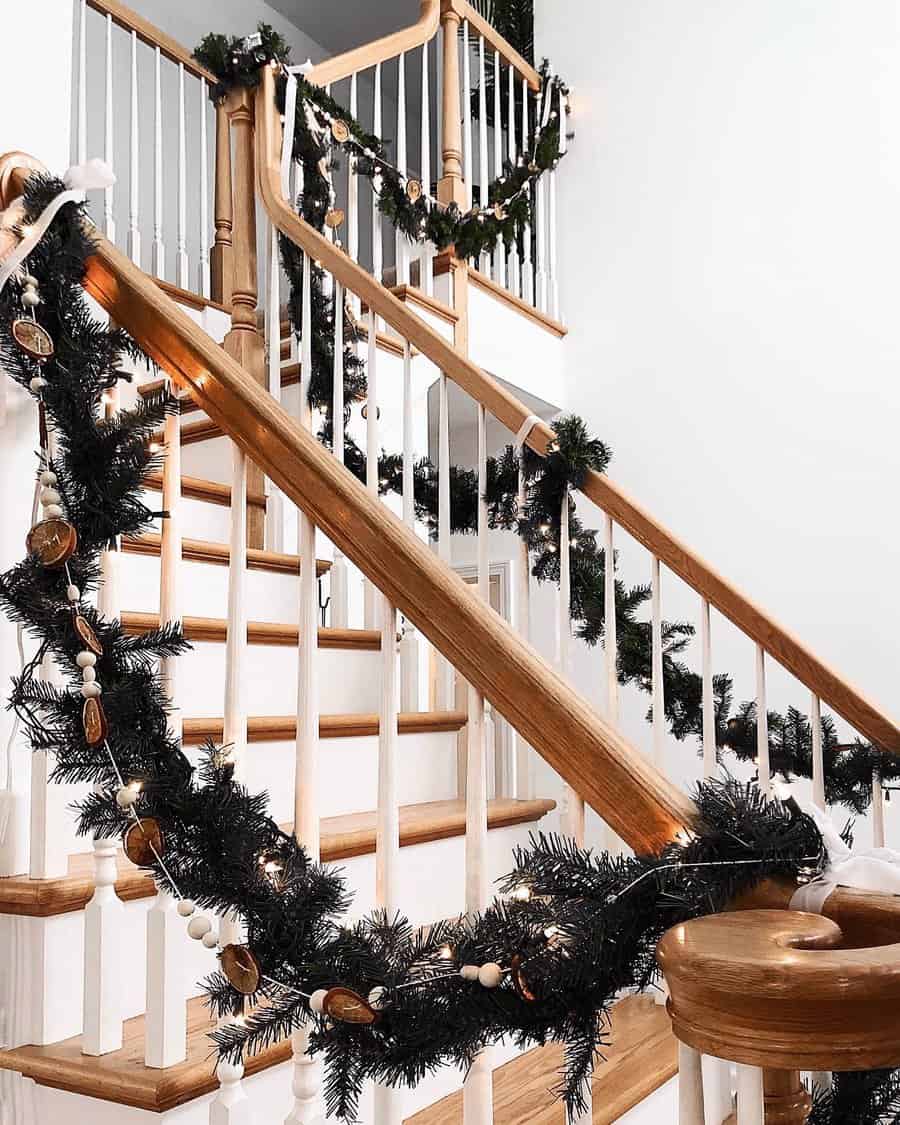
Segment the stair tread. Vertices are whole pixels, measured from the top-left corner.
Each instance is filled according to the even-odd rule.
[[[230,546],[226,543],[188,538],[182,538],[182,557],[186,560],[226,566],[230,563]],[[252,548],[247,548],[247,564],[249,568],[281,573],[299,573],[301,560],[297,555]],[[122,550],[127,553],[150,555],[159,555],[161,547],[161,535],[157,533],[145,533],[140,535],[125,537],[122,543]],[[317,575],[321,576],[331,568],[330,560],[317,559]]]
[[[37,880],[24,876],[0,878],[0,914],[45,917],[81,910],[93,893],[93,858],[90,852],[69,856],[67,875],[52,879]],[[447,800],[402,806],[400,810],[400,846],[404,847],[465,834],[465,801]],[[321,859],[328,862],[375,853],[376,812],[368,811],[325,818],[321,820]],[[521,800],[502,798],[488,803],[488,827],[494,829],[538,820],[555,807],[555,801],[547,799]],[[118,873],[116,885],[117,894],[124,902],[149,897],[156,893],[152,878],[129,862],[120,851],[117,858]],[[9,1064],[10,1053],[0,1055],[0,1069],[21,1069]],[[291,825],[282,825],[284,831],[290,831]]]
[[[379,630],[351,629],[320,627],[318,631],[318,648],[380,651],[381,635]],[[299,642],[299,630],[298,625],[250,621],[247,628],[248,643],[295,647]],[[182,621],[184,635],[191,642],[201,642],[224,643],[227,635],[227,619],[192,616],[183,616]],[[122,611],[121,620],[127,634],[139,635],[159,627],[159,614],[133,611]]]
[[[208,1036],[214,1026],[202,997],[188,1001],[187,1060],[163,1071],[144,1066],[144,1016],[138,1016],[124,1022],[122,1049],[100,1057],[82,1055],[80,1036],[47,1046],[30,1046],[0,1053],[0,1068],[16,1070],[42,1085],[161,1113],[214,1090],[217,1086],[211,1059],[212,1049]],[[674,1075],[677,1069],[677,1047],[665,1009],[644,995],[622,999],[611,1011],[611,1046],[604,1051],[606,1061],[598,1066],[594,1079],[594,1125],[608,1125]],[[562,1048],[555,1044],[533,1050],[506,1063],[494,1072],[494,1123],[502,1125],[564,1125],[564,1110],[550,1092],[562,1061]],[[462,1120],[462,1094],[456,1093],[407,1119],[404,1125],[451,1125]],[[245,1061],[248,1076],[291,1059],[290,1040],[276,1042]]]
[[[181,496],[230,507],[231,501],[231,487],[227,484],[203,478],[181,475]],[[162,491],[163,483],[163,476],[161,472],[148,474],[144,479],[144,488],[153,491]],[[247,500],[249,505],[266,508],[265,494],[248,492]]]
[[[467,713],[462,711],[444,711],[440,712],[412,712],[399,714],[398,730],[400,734],[455,732],[467,724]],[[379,734],[379,717],[377,713],[358,713],[360,714],[320,715],[319,736],[324,739],[333,738],[373,736]],[[296,737],[297,715],[279,716],[250,716],[247,721],[247,737],[249,743],[292,740]],[[222,741],[224,721],[220,716],[184,718],[183,723],[183,740],[186,745],[199,745],[209,740]]]

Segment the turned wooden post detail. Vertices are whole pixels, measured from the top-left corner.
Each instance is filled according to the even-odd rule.
[[[231,145],[231,133],[228,109],[223,101],[216,106],[216,143],[214,211],[215,238],[211,253],[211,299],[227,306],[231,304],[233,277],[233,199]]]
[[[258,287],[254,141],[254,94],[247,89],[239,88],[230,92],[225,101],[225,109],[234,138],[233,194],[234,199],[231,306],[231,328],[224,341],[224,349],[262,386],[266,385],[264,343],[257,324]],[[265,512],[255,505],[247,507],[247,547],[263,548],[265,534]],[[263,472],[256,466],[248,462],[247,471],[247,495],[259,495],[264,489]]]
[[[804,1125],[808,1118],[812,1104],[810,1095],[802,1085],[799,1070],[776,1070],[766,1069],[764,1073],[765,1117],[766,1125]]]
[[[460,16],[447,4],[441,14],[443,33],[443,85],[442,108],[443,133],[442,140],[442,176],[438,183],[438,200],[444,204],[455,202],[462,209],[466,209],[467,201],[462,163],[462,137],[460,107],[459,50]],[[472,174],[467,168],[466,174]]]

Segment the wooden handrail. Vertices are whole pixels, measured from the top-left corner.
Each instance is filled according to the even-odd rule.
[[[412,50],[431,40],[437,32],[440,13],[440,0],[420,0],[420,15],[415,24],[319,63],[305,77],[312,83],[322,86],[337,82],[363,70]]]
[[[582,487],[585,494],[673,571],[863,735],[885,750],[900,754],[900,726],[840,676],[793,635],[738,590],[605,475],[590,470]],[[270,218],[280,231],[313,256],[349,290],[356,295],[509,430],[515,434],[531,412],[522,402],[459,352],[368,273],[303,221],[282,197],[280,187],[281,128],[275,108],[272,73],[265,74],[257,95],[257,170],[260,194]],[[556,436],[549,425],[541,421],[532,429],[526,443],[542,456]]]
[[[471,28],[481,35],[494,50],[499,52],[504,63],[513,67],[520,77],[525,79],[532,90],[537,91],[541,88],[541,78],[535,68],[524,59],[467,0],[441,0],[441,12],[454,11],[460,20],[467,20]]]
[[[104,15],[109,15],[114,23],[129,32],[133,31],[142,42],[154,48],[158,47],[162,55],[174,62],[183,65],[185,70],[213,85],[217,84],[217,78],[209,71],[197,63],[190,53],[183,48],[176,40],[119,0],[87,0],[88,6]]]

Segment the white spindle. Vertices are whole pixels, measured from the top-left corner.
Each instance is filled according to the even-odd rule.
[[[185,100],[185,79],[184,64],[178,63],[178,182],[177,215],[176,272],[177,284],[183,289],[189,288],[189,266],[186,241],[187,237],[186,195],[187,189],[186,121]]]
[[[502,99],[500,53],[495,50],[493,71],[494,83],[494,124],[493,129],[494,151],[494,179],[499,179],[503,171],[503,150]],[[494,250],[494,280],[501,286],[506,286],[506,254],[505,245],[502,238],[498,238]]]
[[[359,255],[359,183],[355,163],[352,159],[347,159],[347,209],[346,213],[347,235],[347,250],[350,257],[353,261],[358,261]],[[357,75],[355,72],[350,79],[350,113],[355,120],[358,115],[358,84]]]
[[[701,602],[702,681],[702,716],[703,772],[705,778],[713,777],[717,772],[717,755],[715,709],[711,645],[711,618],[709,601],[703,598]]]
[[[165,278],[165,251],[163,239],[163,170],[162,112],[161,53],[158,45],[154,50],[155,57],[154,86],[154,206],[152,264],[153,273],[160,279]]]
[[[403,455],[402,500],[404,522],[412,529],[415,519],[414,484],[413,394],[411,346],[409,340],[404,340],[403,373],[403,418],[402,431]]]
[[[341,465],[344,461],[344,289],[335,278],[334,287],[335,308],[333,392],[332,407],[333,433],[333,454]],[[336,547],[329,576],[331,625],[336,628],[346,628],[348,623],[348,592],[346,559]]]
[[[447,566],[451,565],[450,475],[449,422],[449,387],[447,375],[442,372],[440,376],[439,389],[438,479],[438,555]],[[435,652],[437,664],[437,684],[436,701],[438,709],[449,710],[454,706],[454,674],[451,664],[439,653]]]
[[[490,175],[488,165],[488,139],[486,83],[485,46],[484,36],[479,35],[479,174],[479,201],[478,206],[482,209],[487,208],[489,179]],[[489,272],[490,261],[487,254],[483,252],[477,265],[479,270],[486,276]]]
[[[377,323],[374,311],[370,309],[368,317],[368,340],[366,377],[367,381],[366,420],[366,486],[377,497],[379,493],[378,445],[379,433],[377,378]],[[380,594],[368,579],[364,579],[364,605],[365,627],[369,629],[376,628],[381,601]]]
[[[86,56],[87,52],[86,33],[86,22],[87,0],[80,1],[79,21],[78,85],[78,164],[85,164],[87,157],[87,75]]]
[[[469,36],[469,21],[465,18],[462,22],[462,38],[461,45],[463,64],[463,79],[461,111],[463,126],[463,163],[467,206],[471,209],[474,199],[474,158],[472,134],[471,95],[471,52]],[[437,71],[440,75],[440,66]]]
[[[182,966],[186,939],[184,921],[177,915],[174,898],[168,889],[160,888],[147,915],[147,956],[145,1046],[145,1065],[151,1068],[167,1068],[186,1058],[186,1002],[182,982]],[[170,517],[161,521],[160,576],[160,625],[172,624],[180,619],[179,577],[182,558],[182,541],[180,525],[181,483],[181,443],[179,414],[166,417],[162,504]],[[170,656],[162,659],[160,670],[171,710],[169,718],[170,727],[176,738],[181,738],[182,720],[178,704],[178,658]]]
[[[701,1056],[699,1052],[679,1041],[678,1048],[679,1074],[678,1072],[679,1112],[678,1125],[705,1125],[703,1079],[701,1064]]]
[[[705,1054],[702,1058],[702,1076],[705,1111],[711,1125],[723,1125],[733,1112],[732,1086],[731,1081],[731,1063],[727,1060]]]
[[[419,651],[418,634],[411,622],[405,621],[399,646],[400,652],[400,712],[418,712],[420,708],[419,681]]]
[[[547,243],[547,187],[546,174],[539,177],[534,185],[535,199],[535,238],[536,248],[535,289],[535,306],[541,311],[547,312],[548,300]]]
[[[873,770],[872,777],[872,810],[873,844],[874,848],[883,848],[885,844],[884,793],[880,774],[877,770]]]
[[[772,788],[769,755],[768,720],[766,694],[766,675],[765,652],[761,645],[757,644],[756,649],[756,696],[757,718],[757,764],[760,790],[767,796],[771,796]]]
[[[243,775],[246,766],[247,720],[243,687],[246,679],[247,620],[246,599],[246,563],[247,541],[246,510],[247,482],[247,457],[236,443],[232,443],[232,488],[231,492],[227,627],[226,633],[223,744],[230,748],[229,757],[234,764],[237,777]]]
[[[205,79],[201,79],[199,84],[200,102],[200,243],[199,252],[199,294],[205,297],[210,297],[211,282],[208,241],[209,231],[208,145],[207,122],[207,115],[209,111],[209,105],[207,84]]]
[[[530,561],[528,545],[524,537],[518,536],[518,549],[516,615],[516,628],[523,640],[530,643]],[[528,799],[530,794],[529,746],[517,731],[511,729],[511,737],[514,743],[510,756],[510,786],[509,795],[522,799]],[[525,448],[524,435],[522,441],[517,443],[519,457],[518,480],[518,514],[520,520],[525,518],[527,504],[525,470]]]
[[[121,1000],[123,904],[116,893],[118,838],[95,838],[93,842],[94,877],[94,893],[84,910],[84,1004],[82,1054],[98,1056],[120,1049],[122,1045],[122,1011]],[[119,616],[118,570],[119,552],[115,549],[104,551],[101,556],[101,583],[98,599],[98,610],[104,619],[113,620]]]
[[[430,196],[431,190],[431,154],[430,113],[429,52],[429,43],[422,45],[421,106],[421,176],[424,192]],[[429,242],[423,240],[420,259],[420,286],[427,295],[433,294],[433,275],[432,248]]]
[[[507,99],[508,119],[507,142],[507,156],[509,164],[514,168],[516,164],[517,156],[516,108],[515,103],[515,71],[511,64],[508,68],[508,84]],[[517,245],[514,240],[509,247],[507,284],[509,289],[514,295],[519,296],[521,292],[520,263]]]
[[[664,770],[665,726],[661,601],[661,574],[660,561],[655,555],[652,560],[651,571],[652,601],[651,614],[652,676],[653,750],[654,762],[658,769]]]
[[[557,205],[557,170],[551,170],[548,175],[549,181],[549,286],[550,314],[555,320],[560,320],[559,267]],[[558,93],[559,143],[560,156],[566,153],[566,109],[565,96],[560,89]]]
[[[294,836],[315,863],[320,856],[320,841],[318,775],[318,741],[319,729],[317,659],[318,637],[318,607],[315,552],[315,528],[312,521],[302,510],[298,510],[298,548],[301,560],[299,627],[300,633],[297,709]],[[302,1028],[292,1034],[293,1087],[294,1103],[284,1125],[309,1125],[317,1102],[319,1083],[317,1064],[306,1054],[309,1038],[309,1028]],[[303,263],[302,286],[301,360],[299,420],[306,429],[312,430],[312,411],[308,399],[312,368],[311,310],[311,262],[307,253]]]
[[[137,36],[133,30],[131,34],[130,75],[130,157],[129,214],[128,250],[131,260],[139,267],[141,259],[141,239],[139,225],[139,128],[138,105]]]
[[[614,527],[611,516],[607,515],[605,519],[604,574],[604,644],[605,660],[607,717],[611,723],[618,724],[619,714],[619,698],[617,672],[617,626],[616,613],[615,580]]]
[[[33,879],[45,879],[64,876],[68,873],[68,858],[63,835],[59,830],[59,819],[61,811],[58,786],[50,779],[56,762],[54,756],[46,751],[34,751],[31,756],[31,764],[29,875]],[[41,680],[59,688],[64,688],[63,678],[52,655],[48,652],[42,661],[39,675]]]
[[[525,224],[523,231],[522,294],[523,299],[529,303],[533,303],[535,299],[535,291],[531,244],[532,233],[530,224]],[[523,78],[522,83],[522,91],[523,107],[521,140],[523,161],[530,161],[529,138],[529,116],[530,94],[527,80]],[[529,191],[529,198],[533,206],[535,198],[534,191]]]
[[[378,208],[378,188],[380,184],[380,178],[376,175],[373,180],[372,203],[372,249],[373,275],[379,283],[383,278],[383,238],[382,215]],[[374,67],[374,80],[373,95],[374,101],[373,132],[375,136],[381,136],[382,124],[382,89],[381,62]]]
[[[737,1064],[737,1106],[736,1125],[765,1125],[765,1108],[763,1078],[763,1073],[760,1068],[743,1064]]]
[[[560,673],[567,678],[570,672],[571,621],[570,612],[571,595],[570,524],[569,510],[570,496],[568,486],[564,491],[561,507],[559,544],[560,556],[560,581],[558,605],[558,644]],[[584,801],[572,787],[566,784],[564,790],[563,831],[581,845],[584,841],[585,817]]]
[[[105,94],[105,132],[104,159],[110,167],[114,167],[114,131],[113,108],[113,24],[112,17],[107,13],[106,20],[106,71]],[[104,234],[114,244],[116,236],[116,229],[114,215],[114,187],[110,185],[104,189]]]
[[[478,522],[477,543],[478,593],[485,602],[489,602],[489,542],[488,509],[485,497],[487,485],[486,409],[483,404],[478,404]]]
[[[408,173],[406,116],[407,118],[405,66],[405,53],[398,55],[398,97],[397,120],[397,166],[404,178]],[[395,248],[396,284],[409,284],[409,245],[405,234],[399,228],[396,232]]]
[[[814,691],[811,695],[811,709],[810,720],[811,730],[813,787],[812,800],[820,808],[824,810],[826,806],[823,737],[821,715],[821,701]]]

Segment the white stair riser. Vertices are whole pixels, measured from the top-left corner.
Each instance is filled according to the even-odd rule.
[[[181,504],[182,533],[186,537],[225,543],[229,541],[230,515],[230,507],[182,495]],[[157,512],[163,510],[162,493],[154,490],[146,490],[142,495],[142,502],[152,511]],[[159,520],[151,530],[159,532]]]

